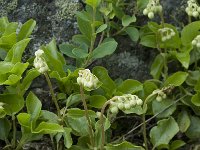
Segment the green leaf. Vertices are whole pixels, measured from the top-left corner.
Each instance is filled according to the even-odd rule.
[[[1,119],[3,118],[0,118],[0,134],[1,132],[0,136],[0,140],[6,141],[6,140],[8,137],[9,133],[11,129],[11,125],[9,121],[5,118]]]
[[[6,17],[1,17],[0,20],[0,36],[2,32],[3,33],[5,30],[9,23],[8,18]]]
[[[41,110],[40,117],[41,119],[47,121],[45,122],[53,123],[57,123],[58,125],[59,121],[59,120],[58,116],[54,113],[46,110]]]
[[[152,106],[153,114],[155,115],[159,113],[160,113],[160,114],[156,117],[160,118],[164,118],[168,117],[173,114],[176,109],[176,104],[172,104],[175,102],[173,100],[169,99],[165,99],[163,100],[160,102],[159,102],[155,100],[152,102]],[[170,107],[168,106],[173,105]],[[159,112],[163,112],[161,113]],[[169,109],[166,109],[167,108]],[[163,111],[164,110],[166,111]]]
[[[72,52],[72,51],[75,47],[75,46],[71,44],[64,43],[60,45],[59,44],[59,48],[61,52],[69,57],[73,58],[77,58],[76,57]]]
[[[188,73],[179,71],[180,72],[177,72],[172,75],[168,77],[164,84],[166,86],[170,85],[179,86],[182,84],[183,84],[183,83],[186,79],[188,75]]]
[[[88,57],[89,53],[88,55],[88,52],[80,48],[74,48],[72,51],[73,54],[78,58],[84,58]]]
[[[94,107],[95,108],[102,108],[102,107],[107,100],[104,96],[98,95],[93,95],[88,98],[90,106]]]
[[[153,150],[154,149],[159,146],[163,144],[169,144],[170,140],[178,133],[179,129],[178,125],[175,120],[171,117],[167,119],[165,119],[158,121],[158,126],[153,127],[150,132],[151,143],[152,142],[154,146]]]
[[[195,88],[194,86],[194,90],[197,92],[200,92],[200,81],[199,79],[196,83]]]
[[[72,94],[68,97],[66,104],[67,107],[69,107],[74,104],[79,103],[81,100],[81,94],[74,94],[76,93]],[[84,95],[87,100],[88,96],[89,95]]]
[[[107,24],[105,24],[101,25],[96,31],[96,35],[97,34],[104,31],[107,27]]]
[[[125,27],[129,26],[131,23],[136,22],[136,17],[134,16],[124,15],[122,18],[122,25]]]
[[[19,112],[24,106],[24,101],[23,97],[15,94],[1,94],[0,97],[0,102],[1,102],[5,103],[4,108],[6,113],[9,115],[15,114]]]
[[[138,29],[134,27],[127,27],[125,30],[125,31],[129,36],[131,39],[131,40],[135,42],[139,40],[139,35],[140,37]]]
[[[126,141],[123,142],[119,144],[115,144],[113,145],[109,144],[106,146],[106,150],[144,150],[144,148],[143,147],[134,145]]]
[[[61,53],[58,52],[56,42],[54,38],[48,45],[47,44],[45,48],[44,46],[45,59],[49,68],[51,69],[49,70],[57,71],[61,77],[65,77],[66,75],[66,74],[63,69],[64,63],[65,65],[65,60]]]
[[[90,39],[88,39],[85,35],[77,34],[79,35],[75,35],[72,37],[72,41],[81,45],[82,44],[87,44],[85,45],[90,46],[90,42],[91,44]]]
[[[5,59],[5,61],[12,62],[14,64],[18,62],[21,62],[22,55],[25,49],[30,41],[30,39],[26,39],[22,40],[16,43],[8,53]]]
[[[55,134],[60,132],[64,132],[63,126],[62,128],[59,124],[52,123],[42,122],[38,125],[38,127],[32,131],[33,133],[48,134]]]
[[[64,144],[66,148],[70,148],[71,147],[73,142],[71,137],[71,133],[72,129],[70,128],[66,128],[65,126],[63,134],[64,140]]]
[[[92,56],[91,56],[93,59],[102,58],[106,56],[112,54],[116,49],[118,44],[114,39],[111,41],[104,42],[96,48],[94,50],[92,53]]]
[[[86,21],[82,19],[79,17],[77,17],[77,21],[80,32],[84,35],[90,40],[91,40],[92,34],[92,30],[91,23],[88,21]]]
[[[182,110],[178,115],[178,119],[177,122],[179,126],[179,128],[182,133],[186,132],[189,127],[191,122],[190,123],[190,119],[187,111],[186,110]]]
[[[192,97],[191,102],[192,100],[192,103],[196,106],[200,106],[200,93],[199,92],[197,93],[193,96]]]
[[[27,97],[26,99],[26,103],[27,111],[30,115],[31,113],[31,121],[36,120],[37,120],[40,114],[41,108],[42,108],[42,104],[39,99],[38,99],[34,93],[30,92]]]
[[[186,83],[190,86],[197,86],[195,89],[197,91],[198,91],[198,87],[199,82],[198,81],[200,78],[200,71],[198,70],[194,70],[196,71],[188,71],[188,75],[189,74],[186,80]]]
[[[10,35],[10,34],[15,33],[16,35],[15,31],[16,32],[18,25],[18,23],[14,22],[12,22],[8,24],[6,28],[4,34],[3,32],[3,36]]]
[[[200,34],[200,21],[197,21],[193,22],[184,27],[181,33],[181,40],[183,45],[187,45],[191,44],[192,40],[198,35]]]
[[[118,86],[117,90],[125,94],[132,94],[142,90],[143,88],[142,82],[141,84],[139,81],[130,79],[125,80],[120,86]]]
[[[86,4],[91,6],[91,7],[95,8],[100,4],[101,0],[86,0],[85,2]]]
[[[164,64],[163,59],[164,59],[162,55],[158,54],[160,55],[155,56],[157,57],[155,58],[153,63],[151,67],[151,71],[150,74],[154,77],[152,78],[159,79],[161,74],[161,73],[164,66]]]
[[[144,46],[152,48],[156,48],[157,44],[156,43],[156,36],[154,35],[145,35],[147,36],[142,36],[141,39],[140,44]]]
[[[97,78],[103,83],[101,87],[102,88],[110,95],[112,95],[115,90],[116,90],[116,86],[114,81],[109,77],[108,72],[104,67],[103,67],[98,66],[94,67],[92,71],[94,75],[96,75]]]
[[[149,1],[150,0],[137,0],[137,5],[138,9],[144,9],[147,5]]]
[[[168,149],[173,150],[181,149],[179,148],[183,146],[186,144],[184,141],[180,140],[176,140],[174,141],[170,144],[170,148]]]
[[[17,115],[17,117],[19,124],[23,127],[27,127],[25,128],[31,129],[31,122],[30,121],[31,115],[26,113],[21,113]]]
[[[36,23],[37,22],[32,19],[29,20],[25,23],[23,24],[18,34],[18,41],[20,41],[29,37],[33,30],[36,24]]]
[[[32,69],[28,71],[21,84],[20,85],[20,91],[23,96],[26,91],[27,91],[31,84],[34,79],[40,75],[40,73],[36,70],[38,69]]]
[[[186,136],[190,138],[191,139],[199,139],[200,137],[200,125],[199,127],[200,122],[200,118],[199,117],[191,116],[190,120],[191,120],[190,126],[186,132],[186,134],[185,132]]]

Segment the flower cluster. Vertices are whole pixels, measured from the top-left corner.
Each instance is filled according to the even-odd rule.
[[[42,56],[44,53],[44,51],[40,49],[35,52],[35,56],[36,56],[34,60],[34,66],[40,73],[44,73],[48,71],[49,69],[47,64],[45,60]]]
[[[132,108],[133,107],[137,106],[141,106],[143,103],[143,102],[138,96],[130,94],[125,94],[121,96],[116,96],[112,98],[110,105],[110,109],[109,107],[111,113],[116,114],[118,113],[119,109],[122,110],[128,110]]]
[[[143,14],[148,16],[150,19],[154,18],[154,14],[162,12],[162,7],[159,2],[159,0],[149,0],[149,3],[148,3],[146,8],[143,10]]]
[[[188,15],[189,16],[198,17],[200,14],[200,8],[197,4],[196,0],[188,0],[187,5],[188,3],[188,5],[185,10]]]
[[[98,88],[101,84],[101,83],[95,75],[91,73],[89,69],[85,69],[83,70],[79,70],[78,75],[79,73],[79,77],[77,78],[77,82],[78,84],[83,86],[87,91],[90,91]]]
[[[159,32],[161,36],[161,40],[164,42],[171,39],[174,35],[175,37],[175,31],[173,29],[165,27],[166,28],[159,29],[158,32]]]
[[[153,94],[157,95],[156,99],[159,103],[160,102],[164,99],[166,99],[167,96],[166,96],[165,92],[161,89],[162,90],[158,89],[156,90],[155,91],[154,89]]]
[[[192,45],[198,47],[196,48],[200,48],[200,35],[197,35],[192,42]]]

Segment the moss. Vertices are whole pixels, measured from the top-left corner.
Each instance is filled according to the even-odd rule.
[[[6,16],[11,12],[16,9],[16,8],[18,4],[18,0],[0,0],[0,16]]]
[[[57,0],[55,1],[55,5],[57,8],[57,12],[56,10],[55,18],[57,21],[61,21],[65,19],[71,19],[73,18],[75,14],[80,8],[81,7],[79,2],[77,1],[79,0],[67,0],[69,1],[63,0]]]

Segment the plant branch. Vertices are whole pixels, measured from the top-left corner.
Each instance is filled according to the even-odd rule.
[[[89,130],[90,142],[93,148],[95,146],[94,139],[94,133],[92,127],[91,121],[89,115],[87,105],[85,99],[83,88],[82,84],[81,86],[80,84],[80,89],[81,97],[83,104],[85,112],[86,120],[87,118]]]
[[[49,88],[50,88],[50,92],[52,97],[52,99],[56,107],[57,111],[58,117],[61,118],[61,114],[59,106],[56,98],[55,95],[52,84],[49,77],[48,73],[44,73],[44,75],[48,84]]]

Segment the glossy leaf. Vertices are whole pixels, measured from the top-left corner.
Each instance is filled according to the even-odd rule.
[[[23,24],[18,34],[18,35],[17,39],[18,37],[18,41],[20,41],[29,37],[33,30],[36,24],[36,21],[32,19],[29,20],[25,23]]]
[[[200,125],[199,127],[200,122],[200,118],[195,116],[191,116],[190,121],[191,119],[191,123],[190,126],[186,132],[187,133],[185,133],[187,137],[189,137],[191,139],[196,139],[200,138]]]
[[[175,102],[173,100],[169,99],[165,99],[163,100],[160,102],[159,102],[155,100],[152,102],[152,106],[153,114],[155,115],[159,113],[160,113],[160,114],[156,117],[161,118],[163,118],[168,117],[173,114],[176,109],[176,104],[172,104]],[[168,106],[173,105],[170,107]],[[159,112],[163,112],[161,113]],[[169,109],[166,109],[167,108]]]
[[[190,118],[188,112],[185,110],[183,110],[179,113],[177,122],[179,126],[180,131],[184,133],[185,132],[186,132],[189,127],[191,122],[190,123]]]
[[[107,24],[105,24],[101,25],[96,31],[96,35],[97,34],[104,31],[107,27]]]
[[[166,86],[170,85],[179,86],[182,84],[183,84],[183,81],[184,83],[188,75],[188,73],[179,71],[180,72],[177,72],[172,75],[168,77],[164,84]]]
[[[66,148],[70,148],[72,145],[73,141],[72,140],[71,133],[72,129],[70,128],[66,128],[65,126],[63,134],[64,140],[64,144]]]
[[[150,74],[154,77],[152,78],[159,79],[161,74],[161,73],[164,66],[164,64],[163,59],[164,59],[162,55],[158,54],[160,55],[155,56],[157,57],[155,58],[153,63],[151,67],[151,71]]]
[[[132,41],[136,42],[137,41],[138,41],[140,35],[139,34],[138,28],[137,30],[135,27],[127,27],[125,30],[126,33],[128,34]]]
[[[91,56],[93,59],[102,58],[113,53],[116,49],[118,44],[115,40],[111,40],[113,41],[104,42],[96,48],[94,50],[92,53],[92,56]]]
[[[30,92],[27,97],[26,100],[26,105],[27,111],[31,116],[31,121],[38,119],[38,117],[39,117],[42,106],[42,104],[39,99],[38,99],[34,93]]]
[[[95,108],[102,108],[102,107],[107,100],[104,96],[98,95],[93,95],[88,98],[90,106],[94,107]]]
[[[48,134],[53,134],[61,132],[64,132],[63,126],[62,128],[59,124],[52,123],[42,122],[37,126],[37,128],[32,131],[33,133]]]
[[[6,140],[8,137],[9,133],[11,129],[11,125],[9,121],[10,120],[8,120],[5,118],[1,119],[3,118],[0,118],[0,134],[1,132],[0,136],[0,140],[6,141]]]
[[[153,144],[154,148],[159,146],[163,144],[168,144],[173,137],[178,133],[179,129],[178,125],[175,120],[171,117],[170,118],[161,120],[157,123],[158,125],[152,128],[150,132],[151,141]]]
[[[136,22],[136,17],[134,16],[124,15],[122,18],[122,25],[125,27],[129,26],[131,23]]]
[[[125,94],[130,94],[135,93],[142,90],[143,88],[142,82],[141,84],[139,81],[130,79],[128,79],[124,81],[117,89],[121,92]]]

